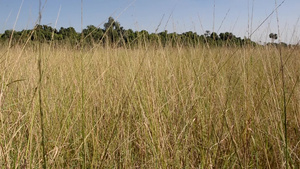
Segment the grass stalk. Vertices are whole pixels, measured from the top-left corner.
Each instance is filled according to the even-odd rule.
[[[82,155],[83,163],[82,168],[84,168],[85,169],[87,164],[86,146],[85,140],[86,134],[85,135],[86,121],[86,117],[84,103],[85,105],[85,94],[84,77],[84,55],[82,51],[83,43],[83,38],[84,40],[83,33],[81,35],[81,42],[80,40],[81,48],[81,57],[80,61],[81,73],[81,126],[82,144],[83,142],[82,151]],[[83,0],[81,0],[81,33],[83,30]]]
[[[284,143],[285,143],[284,147],[285,161],[285,165],[286,169],[288,169],[289,155],[288,154],[288,140],[287,123],[287,108],[286,91],[286,85],[285,78],[284,65],[282,53],[281,47],[279,47],[280,63],[281,77],[282,85],[282,89],[283,107],[283,117],[284,135]]]
[[[42,104],[43,104],[42,95],[42,78],[43,74],[42,69],[42,49],[41,42],[39,42],[38,49],[39,47],[38,58],[38,68],[39,76],[38,74],[39,79],[38,84],[39,84],[38,86],[39,104],[40,122],[42,139],[41,144],[42,148],[43,164],[43,168],[46,169],[47,167],[45,144],[45,139],[44,122],[44,114]],[[39,0],[39,16],[38,20],[40,26],[41,23],[42,16],[41,9],[41,0]],[[39,26],[39,28],[37,30],[38,34],[41,31]]]
[[[284,119],[283,117],[284,133],[284,138],[285,146],[284,150],[285,154],[285,165],[286,169],[288,169],[289,158],[288,157],[288,141],[287,124],[287,109],[286,92],[285,76],[284,67],[285,69],[284,65],[282,53],[282,48],[283,47],[279,46],[279,53],[280,61],[281,73],[282,89],[283,95],[282,93],[283,101],[283,113]],[[277,0],[275,0],[276,13],[277,25],[278,29],[279,43],[281,43],[281,38],[279,22],[279,17],[277,7]]]

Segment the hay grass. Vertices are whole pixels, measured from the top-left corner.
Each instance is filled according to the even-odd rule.
[[[74,50],[64,46],[52,47],[44,44],[39,48],[43,57],[41,70],[42,80],[37,67],[39,56],[39,49],[30,44],[23,52],[21,47],[15,46],[6,53],[7,47],[0,48],[1,59],[0,128],[0,165],[10,168],[42,168],[43,164],[42,138],[40,125],[38,87],[42,86],[41,92],[46,158],[46,164],[52,168],[72,168],[82,167],[83,163],[88,168],[254,168],[281,168],[285,166],[285,132],[283,111],[284,107],[283,92],[287,95],[286,108],[289,166],[296,169],[300,163],[300,95],[299,80],[300,70],[299,49],[283,48],[280,54],[276,47],[266,46],[235,48],[222,47],[200,48],[186,47],[181,48],[161,47],[152,47],[133,49],[101,47],[90,50]],[[285,90],[282,89],[281,67],[281,55],[284,63],[284,76]]]

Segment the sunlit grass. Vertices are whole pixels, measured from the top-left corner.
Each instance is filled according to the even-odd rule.
[[[47,156],[47,166],[58,168],[80,167],[83,162],[81,152],[85,151],[87,168],[118,168],[211,168],[282,168],[285,164],[285,148],[283,114],[283,97],[280,56],[278,49],[274,47],[212,48],[167,48],[153,47],[134,49],[114,48],[97,48],[90,50],[73,50],[64,46],[54,48],[42,44],[42,95],[44,116],[45,144]],[[0,163],[5,167],[23,167],[42,168],[42,159],[41,134],[39,113],[39,100],[37,90],[39,83],[39,75],[37,64],[39,51],[30,45],[22,53],[22,47],[14,47],[7,53],[7,47],[1,48],[0,72],[1,76],[0,111]],[[289,167],[294,168],[300,167],[300,95],[299,80],[300,70],[299,49],[283,48],[282,53],[284,63],[287,103]],[[82,139],[82,126],[84,126],[84,139]]]

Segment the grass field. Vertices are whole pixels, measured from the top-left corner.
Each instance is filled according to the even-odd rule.
[[[47,45],[41,45],[39,49],[34,47],[14,47],[9,50],[5,47],[0,48],[0,81],[1,85],[0,96],[0,164],[5,168],[43,168],[43,148],[41,143],[43,136],[46,156],[46,165],[51,168],[255,168],[284,168],[287,162],[290,168],[300,168],[300,88],[299,84],[300,68],[300,50],[291,48],[278,48],[270,46],[244,47],[204,47],[194,48],[190,47],[164,48],[145,47],[136,49],[114,48],[102,48],[74,50],[64,46],[54,48]],[[41,74],[39,74],[38,61],[41,57]]]

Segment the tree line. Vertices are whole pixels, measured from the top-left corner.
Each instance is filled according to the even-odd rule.
[[[50,42],[58,44],[69,44],[73,46],[83,45],[88,46],[100,45],[118,47],[122,46],[131,47],[139,47],[144,45],[171,46],[197,46],[201,45],[218,46],[233,46],[256,45],[256,43],[247,38],[241,38],[236,36],[229,32],[222,33],[218,34],[215,32],[206,31],[203,35],[198,35],[197,33],[190,31],[181,34],[175,33],[169,33],[166,30],[158,33],[150,33],[145,30],[139,31],[134,31],[131,29],[125,30],[120,24],[111,17],[109,17],[103,28],[96,27],[92,25],[88,26],[79,33],[72,27],[64,28],[62,27],[58,30],[46,25],[36,25],[34,29],[30,30],[15,31],[11,30],[6,30],[0,37],[0,41],[3,43],[11,41],[12,44],[20,44],[28,42],[39,42],[48,43]]]

